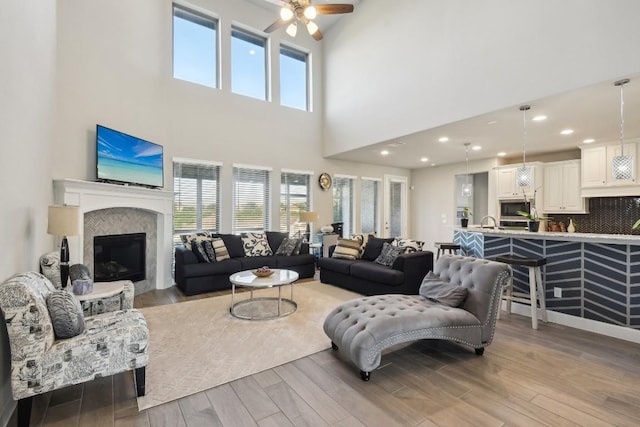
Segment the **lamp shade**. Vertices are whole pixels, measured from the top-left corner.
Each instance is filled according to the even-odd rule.
[[[47,233],[58,236],[74,236],[79,234],[79,206],[64,206],[49,206],[48,211],[48,226]]]
[[[302,211],[304,212],[300,212],[299,218],[301,222],[305,222],[308,223],[318,221],[319,217],[318,213],[314,211]]]

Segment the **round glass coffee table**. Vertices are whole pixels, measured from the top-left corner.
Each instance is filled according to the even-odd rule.
[[[254,274],[252,270],[241,271],[230,276],[230,281],[232,284],[231,303],[230,312],[232,316],[242,319],[251,320],[267,320],[287,316],[293,313],[297,308],[297,304],[293,300],[294,282],[298,280],[299,276],[297,272],[284,269],[272,269],[273,273],[270,277],[259,277]],[[278,297],[254,297],[254,290],[267,288],[278,287]],[[248,299],[235,302],[236,292],[235,293],[236,286],[245,287],[250,289],[250,298]],[[286,285],[290,285],[290,298],[282,298],[282,287]]]

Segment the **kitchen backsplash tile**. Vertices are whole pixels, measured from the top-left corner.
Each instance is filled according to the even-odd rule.
[[[554,221],[560,221],[568,225],[570,217],[573,219],[576,228],[576,232],[606,234],[631,234],[640,235],[640,230],[633,230],[632,226],[640,217],[640,197],[609,197],[605,198],[593,198],[589,199],[589,214],[550,214]]]

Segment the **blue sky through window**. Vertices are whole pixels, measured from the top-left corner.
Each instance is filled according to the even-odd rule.
[[[299,53],[287,48],[281,48],[280,59],[280,89],[281,105],[303,110],[307,110],[307,73],[306,54]]]
[[[252,97],[259,99],[266,100],[266,79],[265,40],[247,33],[233,29],[232,33],[231,44],[231,62],[232,92]]]
[[[216,64],[217,52],[215,23],[210,21],[208,26],[177,16],[174,12],[174,78],[185,80],[211,87],[217,87],[217,69]]]

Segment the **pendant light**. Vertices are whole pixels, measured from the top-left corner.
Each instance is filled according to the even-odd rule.
[[[464,144],[465,148],[466,156],[466,175],[465,179],[466,183],[462,184],[461,191],[461,197],[468,197],[472,196],[473,192],[473,184],[469,180],[470,177],[469,172],[469,147],[470,143],[468,142]]]
[[[522,187],[529,187],[532,185],[531,168],[526,165],[526,142],[527,138],[526,127],[526,112],[530,109],[530,105],[523,105],[518,108],[523,112],[523,160],[522,167],[517,168],[516,173],[516,182],[517,186]]]
[[[613,158],[612,163],[612,169],[613,179],[618,180],[628,180],[633,178],[633,157],[624,155],[624,109],[623,86],[631,80],[627,79],[623,79],[614,82],[614,85],[620,87],[620,155]]]

